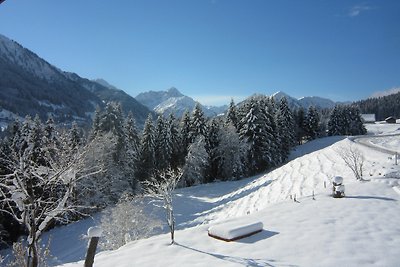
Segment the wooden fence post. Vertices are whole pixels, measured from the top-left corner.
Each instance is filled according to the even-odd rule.
[[[84,265],[86,267],[92,267],[94,262],[94,257],[96,252],[98,241],[102,234],[102,229],[99,227],[95,227],[90,227],[88,230],[88,236],[90,239],[89,247],[88,248]]]

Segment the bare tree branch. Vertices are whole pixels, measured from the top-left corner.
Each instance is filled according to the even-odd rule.
[[[356,179],[361,181],[364,180],[363,177],[363,168],[365,159],[362,153],[356,148],[352,145],[348,147],[340,149],[341,150],[336,150],[337,154],[342,158],[345,163],[347,167],[351,169],[356,178]]]

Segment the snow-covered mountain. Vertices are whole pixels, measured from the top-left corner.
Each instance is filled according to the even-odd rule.
[[[275,100],[279,101],[282,97],[286,97],[287,101],[288,99],[289,106],[293,108],[297,108],[302,107],[306,109],[310,106],[313,106],[319,108],[333,108],[337,103],[329,99],[324,98],[315,96],[302,97],[298,99],[292,97],[285,93],[281,91],[278,91],[272,95],[275,99]]]
[[[43,120],[51,113],[56,121],[62,123],[69,123],[75,120],[82,123],[89,123],[96,106],[103,106],[106,101],[117,101],[122,103],[125,112],[132,111],[138,123],[143,123],[147,115],[151,111],[121,90],[113,89],[103,83],[91,81],[73,73],[64,72],[49,63],[28,49],[4,36],[0,34],[0,126],[4,127],[15,118],[23,118],[27,115],[34,116],[38,114]]]
[[[181,117],[183,113],[187,110],[191,112],[195,106],[197,102],[190,97],[184,95],[175,88],[173,87],[166,91],[152,91],[141,93],[136,96],[136,101],[137,100],[141,103],[157,113],[167,115],[173,113],[176,117]],[[218,115],[226,111],[227,106],[218,107],[210,106],[205,106],[201,105],[203,111],[206,116],[210,117]]]
[[[150,91],[141,93],[135,97],[136,99],[137,100],[149,108],[152,109],[156,108],[158,105],[165,101],[166,101],[171,98],[178,98],[184,96],[175,88],[173,87],[166,91]]]
[[[336,103],[333,101],[329,99],[324,98],[315,96],[310,96],[308,97],[302,97],[298,99],[299,102],[302,107],[307,107],[312,106],[322,108],[332,108],[334,107]]]
[[[0,34],[0,53],[2,61],[4,61],[8,63],[21,68],[27,72],[32,74],[36,77],[42,79],[50,81],[60,78],[60,71],[50,64],[42,59],[34,53],[18,44],[18,43]]]

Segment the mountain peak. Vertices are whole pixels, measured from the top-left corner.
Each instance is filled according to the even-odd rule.
[[[289,95],[282,91],[279,91],[271,95],[277,101],[284,97],[286,98],[289,104],[292,108],[300,108],[298,107],[308,108],[309,106],[313,106],[321,108],[330,108],[334,107],[335,103],[335,102],[329,99],[324,98],[316,96],[304,97],[297,99]]]
[[[180,97],[184,95],[176,88],[174,87],[171,87],[171,88],[167,90],[168,95],[171,97]]]
[[[288,100],[291,99],[296,99],[292,97],[286,93],[282,91],[277,91],[277,92],[271,95],[271,97],[273,97],[277,100],[279,100],[284,97]]]

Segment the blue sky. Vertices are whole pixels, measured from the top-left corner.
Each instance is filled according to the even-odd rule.
[[[61,1],[47,0],[29,1],[7,0],[0,5],[0,33],[20,43],[62,70],[71,71],[89,79],[102,78],[135,97],[140,92],[151,90],[165,90],[173,86],[182,92],[206,104],[216,104],[227,103],[232,96],[237,100],[255,93],[271,94],[279,90],[295,97],[316,95],[339,101],[364,99],[375,92],[400,87],[400,0],[361,1],[321,0],[317,1],[257,0],[118,0],[114,1],[88,0],[77,0]]]

